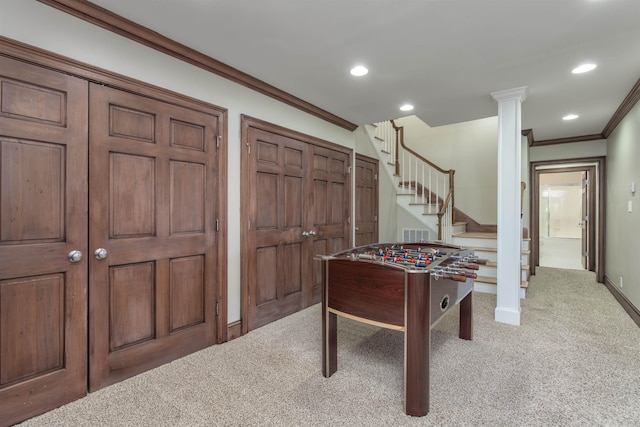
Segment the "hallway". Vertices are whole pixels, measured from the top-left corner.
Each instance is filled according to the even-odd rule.
[[[583,270],[581,255],[581,238],[570,238],[546,237],[540,236],[540,247],[539,264],[542,267],[548,267],[579,270]]]

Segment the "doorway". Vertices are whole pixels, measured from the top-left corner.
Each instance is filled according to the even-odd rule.
[[[604,258],[603,254],[604,236],[604,158],[590,158],[555,161],[531,162],[530,173],[532,188],[530,195],[531,214],[532,262],[532,275],[537,266],[574,269],[583,269],[596,272],[598,282],[604,281]]]
[[[241,161],[242,174],[241,191],[241,223],[246,225],[241,232],[242,273],[242,334],[320,302],[323,279],[322,261],[318,256],[335,253],[351,246],[350,222],[351,212],[351,151],[344,147],[244,115],[241,119],[243,147]]]
[[[574,172],[546,173],[540,174],[539,232],[540,266],[570,269],[584,269],[582,249],[582,229],[584,225],[582,207],[583,188],[582,184],[584,172],[579,171]]]

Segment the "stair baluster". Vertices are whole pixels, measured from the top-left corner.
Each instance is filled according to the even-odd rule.
[[[438,240],[449,243],[452,241],[453,224],[455,220],[454,215],[454,192],[453,179],[455,171],[443,169],[423,157],[405,145],[404,140],[404,128],[395,124],[394,120],[375,123],[376,129],[375,138],[382,141],[382,151],[388,154],[390,159],[389,164],[394,167],[394,174],[398,180],[398,185],[405,194],[409,192],[413,193],[411,204],[423,205],[423,215],[438,215]]]

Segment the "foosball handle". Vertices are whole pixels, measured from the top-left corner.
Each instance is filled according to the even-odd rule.
[[[451,274],[445,273],[443,276],[444,279],[449,279],[460,282],[465,282],[466,280],[466,276],[461,274]]]

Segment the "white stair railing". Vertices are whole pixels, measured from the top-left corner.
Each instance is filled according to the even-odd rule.
[[[399,127],[392,121],[375,123],[375,138],[381,143],[381,151],[387,154],[389,159],[388,164],[394,167],[394,174],[398,180],[398,184],[402,189],[400,194],[411,194],[411,204],[423,206],[423,215],[438,215],[438,240],[448,243],[452,241],[452,234],[454,218],[454,170],[445,170],[434,164],[406,146],[404,142],[404,127]]]
[[[452,243],[453,239],[453,206],[452,197],[447,197],[445,204],[443,208],[440,213],[438,213],[439,218],[438,222],[439,226],[439,239],[445,243]],[[451,191],[450,195],[454,194]]]
[[[380,143],[382,152],[388,155],[389,164],[395,167],[397,166],[396,160],[397,158],[397,131],[392,121],[383,121],[375,124],[375,137]],[[393,173],[397,176],[398,175],[397,170]]]

